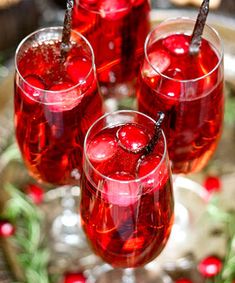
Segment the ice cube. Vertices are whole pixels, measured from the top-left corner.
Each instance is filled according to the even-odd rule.
[[[135,181],[134,183],[135,178],[134,176],[126,172],[117,172],[110,175],[109,176],[110,179],[106,180],[103,186],[103,197],[107,199],[107,201],[115,205],[124,206],[126,206],[133,205],[138,199],[139,186]]]
[[[182,34],[173,34],[163,39],[163,46],[169,50],[169,51],[175,55],[183,55],[188,53],[189,49],[189,37],[186,36]]]
[[[70,82],[60,82],[60,83],[53,85],[50,89],[50,90],[45,93],[45,101],[51,111],[56,112],[66,111],[72,109],[80,103],[83,97],[80,92],[77,88],[72,88],[74,85]]]
[[[99,10],[100,10],[101,17],[111,21],[118,20],[122,18],[127,15],[130,11],[131,7],[129,0],[113,0],[111,1],[107,0],[103,0],[105,1],[101,1]]]
[[[145,76],[150,77],[155,77],[159,75],[159,73],[162,73],[167,70],[171,63],[171,60],[169,55],[166,51],[162,50],[157,50],[150,53],[149,52],[148,58],[149,62],[146,60],[145,60],[142,68],[142,72],[143,72]],[[150,61],[150,65],[149,63]]]
[[[137,153],[141,151],[147,145],[149,141],[149,137],[145,131],[137,125],[131,124],[126,124],[119,129],[117,133],[117,137],[119,141],[120,146],[129,152]]]
[[[91,162],[96,163],[103,162],[108,160],[112,158],[116,153],[118,148],[118,144],[115,137],[109,134],[105,133],[99,135],[91,141],[88,147],[87,153],[89,158]]]

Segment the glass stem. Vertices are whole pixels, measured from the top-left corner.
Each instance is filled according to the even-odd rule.
[[[136,279],[135,275],[134,270],[133,268],[126,268],[125,270],[124,268],[122,279],[122,283],[136,283]]]

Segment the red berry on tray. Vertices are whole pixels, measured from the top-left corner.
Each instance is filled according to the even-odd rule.
[[[222,261],[217,257],[213,256],[209,256],[205,258],[199,263],[198,268],[199,272],[205,277],[207,278],[210,277],[214,277],[217,275],[218,275],[222,268]]]
[[[12,236],[13,234],[14,236],[15,230],[15,226],[14,228],[13,224],[6,220],[0,220],[0,237],[7,238]]]
[[[86,281],[86,277],[82,274],[84,273],[68,273],[64,275],[64,279],[63,283],[85,283]]]
[[[44,192],[43,188],[40,187],[40,186],[33,184],[28,184],[25,190],[25,192],[30,199],[31,199],[34,204],[38,204],[42,203],[42,202],[44,198]]]

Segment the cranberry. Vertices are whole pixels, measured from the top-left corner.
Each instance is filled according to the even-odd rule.
[[[157,155],[151,154],[152,155],[148,155],[140,160],[137,170],[138,177],[142,177],[146,176],[143,182],[143,188],[145,189],[154,188],[154,190],[158,190],[161,189],[166,182],[168,178],[168,173],[167,168],[165,163],[163,162],[157,170],[158,171],[154,171],[155,168],[159,165],[161,161],[161,157]]]
[[[26,82],[23,84],[23,93],[25,98],[27,102],[31,104],[34,103],[40,99],[41,95],[43,90],[45,90],[45,85],[43,81],[39,76],[32,74],[29,75],[25,77],[25,79]]]
[[[208,277],[213,277],[217,275],[218,275],[222,268],[222,262],[218,257],[212,256],[210,256],[205,258],[199,263],[198,268],[199,272],[205,277],[210,278]]]
[[[0,220],[0,237],[7,238],[12,236],[13,234],[14,236],[15,231],[15,227],[10,222],[6,220]]]
[[[149,136],[147,135],[143,129],[136,125],[131,124],[127,124],[123,126],[118,130],[117,135],[119,142],[120,146],[121,146],[126,150],[129,152],[137,153],[144,149],[144,147],[148,145],[149,140]]]
[[[43,188],[40,187],[40,186],[33,184],[28,184],[25,190],[25,192],[30,199],[31,199],[34,204],[39,204],[43,202],[44,196],[44,192]]]
[[[92,67],[91,61],[89,61],[85,58],[80,57],[76,56],[78,57],[73,57],[69,60],[67,68],[67,72],[71,80],[76,84],[81,83],[79,84],[85,83],[88,75],[91,71]]]
[[[182,278],[183,279],[178,279],[174,282],[177,283],[192,283],[194,282],[188,279]]]
[[[215,192],[219,192],[221,189],[221,179],[220,181],[219,177],[215,176],[207,176],[205,180],[204,181],[204,186],[209,193]]]
[[[82,274],[84,273],[67,273],[64,275],[64,279],[63,283],[86,283],[86,277]]]

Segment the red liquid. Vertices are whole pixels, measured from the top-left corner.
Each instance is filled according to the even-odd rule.
[[[203,39],[200,53],[197,57],[190,56],[188,50],[190,37],[182,34],[172,35],[157,41],[148,49],[149,59],[154,67],[155,66],[162,74],[175,79],[174,82],[157,74],[146,61],[143,64],[139,78],[138,101],[138,110],[145,113],[155,119],[157,111],[163,111],[166,115],[164,122],[164,131],[166,134],[170,159],[173,163],[173,172],[178,173],[186,173],[198,171],[206,164],[215,150],[222,131],[223,111],[224,100],[223,93],[223,73],[222,66],[216,69],[208,76],[198,81],[191,81],[182,83],[176,80],[193,80],[207,74],[215,68],[218,63],[219,59],[217,54],[211,45],[207,41]]]
[[[85,35],[90,42],[94,50],[99,81],[103,85],[107,85],[115,83],[120,83],[133,80],[137,73],[140,60],[143,54],[144,41],[150,29],[149,17],[150,5],[148,0],[115,0],[111,1],[105,0],[95,1],[82,0],[74,6],[73,23],[73,27]]]
[[[127,131],[117,132],[122,127],[118,126],[117,127],[101,130],[91,141],[88,145],[87,153],[90,161],[99,172],[113,179],[101,180],[101,176],[85,163],[84,170],[85,173],[82,180],[82,189],[81,212],[83,226],[88,239],[94,251],[107,262],[116,267],[133,267],[143,265],[150,261],[158,255],[164,247],[168,239],[173,221],[173,200],[171,180],[169,176],[169,169],[165,159],[159,166],[159,170],[151,171],[160,163],[163,152],[163,140],[161,139],[155,147],[154,151],[142,159],[143,155],[142,149],[148,142],[150,137],[144,127],[137,127],[137,131],[132,128],[127,135]],[[130,181],[147,175],[147,173],[151,173],[145,178],[141,179],[138,184]],[[116,181],[127,181],[122,184]],[[141,134],[137,132],[141,130]]]
[[[87,75],[93,64],[80,47],[72,46],[62,70],[60,62],[60,42],[49,44],[43,43],[35,47],[31,47],[21,55],[18,61],[18,68],[21,75],[31,84],[42,90],[37,90],[23,81],[16,72],[15,95],[15,117],[16,137],[24,160],[31,174],[38,180],[55,184],[66,184],[77,183],[82,165],[82,148],[85,135],[89,127],[98,117],[102,115],[102,101],[97,89],[97,82],[93,70]],[[79,80],[84,80],[83,84],[68,91],[67,89],[77,84]],[[42,89],[49,90],[61,90],[61,94],[50,92],[43,92]]]

